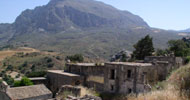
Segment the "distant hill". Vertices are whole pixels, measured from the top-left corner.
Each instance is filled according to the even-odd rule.
[[[48,4],[43,6],[37,7],[32,10],[26,10],[21,13],[17,18],[14,23],[10,24],[0,24],[0,45],[3,46],[7,45],[18,46],[26,46],[43,50],[49,50],[62,52],[68,54],[81,53],[89,57],[102,58],[107,58],[111,55],[115,53],[124,49],[131,51],[133,50],[133,45],[141,38],[148,34],[150,34],[154,39],[155,47],[164,48],[167,46],[167,41],[171,39],[176,39],[181,37],[174,31],[168,31],[149,27],[148,25],[142,18],[127,11],[122,11],[104,3],[92,0],[51,0]]]
[[[181,32],[189,32],[190,34],[190,28],[183,30],[179,31]]]

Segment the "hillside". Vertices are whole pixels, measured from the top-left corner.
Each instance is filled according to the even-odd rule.
[[[48,50],[61,52],[65,54],[70,54],[81,53],[88,57],[101,58],[109,58],[109,56],[115,53],[124,49],[131,51],[133,50],[133,45],[141,38],[148,34],[150,34],[154,39],[155,47],[164,48],[167,46],[167,41],[171,39],[175,39],[180,38],[176,32],[153,28],[149,27],[148,25],[142,18],[127,11],[122,11],[104,3],[92,0],[51,0],[48,4],[43,6],[37,7],[32,10],[27,10],[23,11],[21,15],[18,16],[14,23],[10,24],[0,24],[0,42],[1,46],[9,45],[18,47],[22,46],[26,46],[42,50]]]
[[[21,76],[29,74],[35,72],[41,72],[45,71],[49,69],[64,69],[65,62],[64,59],[64,55],[62,54],[57,53],[53,52],[48,52],[40,51],[32,48],[20,47],[22,48],[17,48],[13,49],[0,51],[0,77],[5,77],[5,75],[9,75],[13,78],[17,78]]]
[[[181,32],[190,32],[190,28],[187,29],[183,30],[179,31]]]
[[[40,51],[32,48],[20,47],[20,48],[12,50],[6,50],[0,51],[0,61],[4,60],[5,58],[10,57],[16,54],[17,53],[29,53],[38,52]]]

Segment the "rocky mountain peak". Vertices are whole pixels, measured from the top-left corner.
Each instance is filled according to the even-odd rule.
[[[141,26],[148,27],[148,25],[141,18],[126,11],[121,11],[109,5],[104,4],[104,3],[92,0],[51,0],[47,5],[35,8],[34,10],[26,10],[19,16],[17,18],[14,24],[18,33],[21,32],[26,32],[32,30],[41,28],[47,31],[51,31],[55,32],[60,31],[64,31],[66,30],[74,27],[79,29],[101,27],[116,27],[121,28],[132,27]]]

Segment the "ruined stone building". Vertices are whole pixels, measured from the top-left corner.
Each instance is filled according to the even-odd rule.
[[[157,62],[161,61],[166,62],[169,64],[167,65],[173,68],[178,68],[184,64],[183,58],[179,57],[167,56],[149,56],[145,57],[144,61],[147,62]]]
[[[151,74],[152,74],[152,77],[154,77],[154,66],[150,63],[139,63],[121,62],[108,62],[110,63],[105,63],[104,78],[104,91],[107,92],[115,93],[128,94],[133,92],[134,93],[144,92],[149,90],[147,76]]]
[[[172,70],[179,67],[183,64],[183,60],[182,58],[174,57],[159,57],[149,56],[151,57],[146,57],[144,61],[142,63],[130,62],[109,62],[104,64],[86,63],[70,63],[66,64],[66,67],[64,71],[56,70],[58,71],[52,70],[48,71],[47,76],[48,83],[50,87],[51,90],[56,93],[58,89],[62,87],[62,85],[71,85],[75,86],[78,85],[82,85],[86,87],[95,89],[97,91],[102,92],[119,93],[124,94],[135,93],[146,92],[150,90],[152,85],[153,85],[159,81],[163,80],[167,79],[166,78]]]
[[[44,100],[51,99],[52,97],[52,92],[47,88],[46,87],[46,86],[41,84],[41,85],[26,86],[18,87],[11,88],[5,83],[7,82],[5,82],[1,84],[0,89],[0,100]]]
[[[149,86],[149,82],[153,82],[156,80],[154,80],[156,76],[154,74],[156,73],[154,69],[156,69],[154,65],[150,63],[139,63],[119,62],[109,62],[111,63],[99,64],[89,63],[85,63],[67,64],[66,69],[65,71],[54,71],[52,70],[48,71],[47,78],[49,81],[50,88],[53,92],[57,92],[60,87],[61,89],[62,85],[72,85],[74,86],[79,84],[85,86],[89,88],[93,88],[98,91],[101,92],[122,93],[127,94],[125,93],[138,92],[148,91],[148,87],[145,87],[145,85]]]
[[[147,58],[146,56],[144,62],[149,63],[153,63],[155,64],[158,76],[158,80],[161,81],[166,79],[166,78],[170,73],[173,70],[178,68],[184,64],[183,58],[179,57],[165,56],[167,57],[163,56],[148,56]]]
[[[66,70],[64,70],[70,73],[73,73],[78,74],[84,77],[84,80],[83,85],[89,88],[93,88],[97,90],[98,91],[105,91],[103,90],[104,84],[104,68],[105,68],[104,64],[87,63],[75,63],[77,64],[69,63],[71,64],[67,64]]]
[[[67,64],[65,71],[59,70],[50,70],[47,72],[48,86],[53,92],[54,93],[56,93],[62,86],[63,85],[73,85],[73,86],[77,85],[81,85],[85,86],[89,88],[93,88],[97,90],[98,91],[103,91],[104,89],[104,66],[100,64],[101,65],[98,65],[94,63],[75,63],[77,64],[69,63],[71,64]]]
[[[60,88],[64,85],[74,85],[72,86],[78,85],[84,82],[81,81],[83,81],[83,77],[82,77],[79,75],[71,73],[65,72],[62,70],[49,70],[47,73],[48,86],[47,86],[55,95],[56,91],[57,93],[59,89]]]

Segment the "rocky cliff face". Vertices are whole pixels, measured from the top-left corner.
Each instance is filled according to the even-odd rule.
[[[45,6],[35,8],[34,10],[27,10],[22,13],[16,20],[14,24],[15,31],[16,29],[18,33],[24,33],[29,31],[33,31],[35,29],[39,29],[47,31],[62,31],[75,28],[79,29],[92,28],[97,27],[95,28],[104,27],[117,27],[121,28],[132,27],[137,27],[139,26],[144,27],[148,27],[148,25],[141,18],[126,11],[120,11],[108,5],[104,4],[101,2],[99,2],[91,0],[51,0],[49,4]]]

